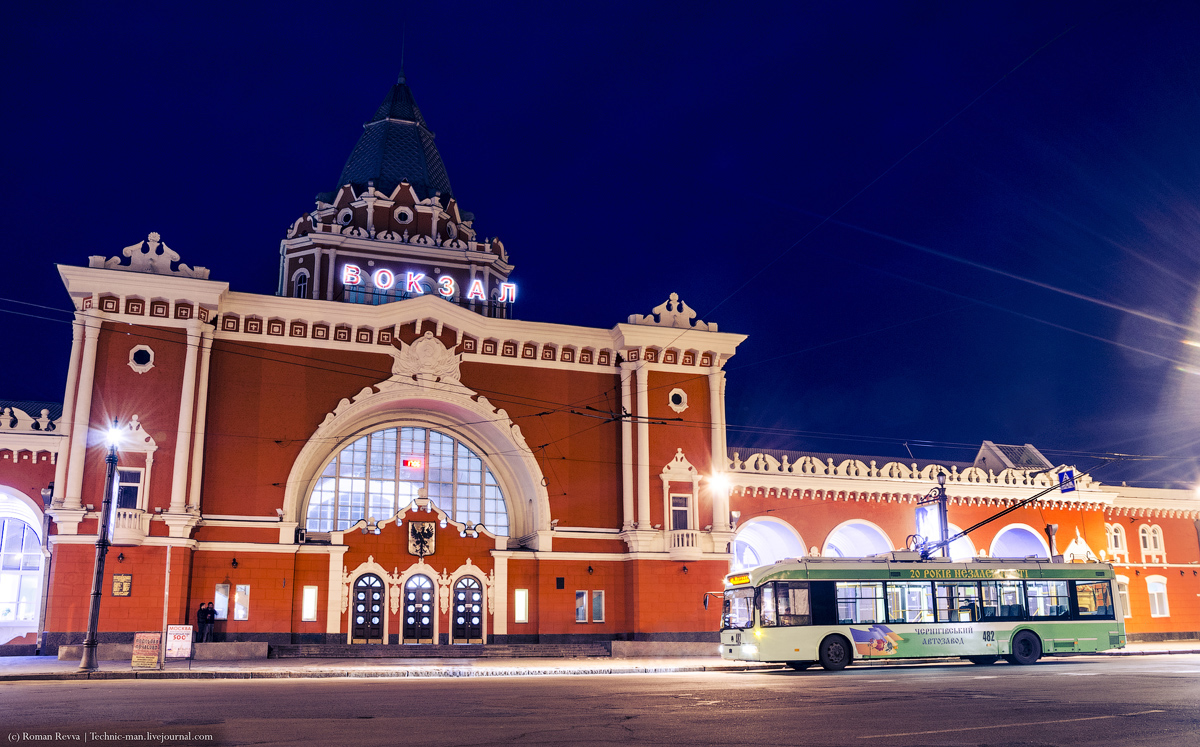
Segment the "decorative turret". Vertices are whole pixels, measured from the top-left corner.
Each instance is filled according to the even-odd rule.
[[[387,303],[423,295],[435,295],[488,316],[509,317],[517,288],[506,281],[513,268],[499,239],[480,239],[473,228],[473,215],[459,209],[430,130],[402,74],[373,115],[345,165],[338,190],[318,195],[316,209],[294,221],[282,243],[278,295],[371,304]]]

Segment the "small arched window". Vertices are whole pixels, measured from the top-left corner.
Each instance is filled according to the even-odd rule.
[[[1106,532],[1108,539],[1108,546],[1109,554],[1115,557],[1128,555],[1128,550],[1123,527],[1118,523],[1106,525]]]
[[[1142,558],[1143,562],[1165,562],[1165,551],[1161,527],[1154,525],[1142,525],[1139,530]]]
[[[303,269],[297,271],[293,276],[293,297],[300,298],[309,298],[309,275],[308,271]]]

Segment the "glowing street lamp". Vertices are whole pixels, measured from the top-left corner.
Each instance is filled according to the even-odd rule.
[[[109,545],[109,518],[111,513],[113,489],[116,468],[118,460],[117,449],[121,439],[121,432],[115,419],[113,425],[105,435],[109,448],[106,458],[106,478],[98,530],[98,536],[87,631],[79,671],[94,671],[98,669],[97,654],[97,631],[102,589],[105,558]]]

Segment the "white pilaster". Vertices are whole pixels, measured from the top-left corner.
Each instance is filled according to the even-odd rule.
[[[76,313],[76,323],[83,326],[84,338],[78,374],[78,392],[75,399],[75,406],[71,424],[72,435],[67,476],[67,485],[63,506],[69,509],[79,509],[82,504],[81,497],[84,466],[90,421],[98,338],[103,320],[104,314],[96,309]]]
[[[193,439],[191,481],[188,504],[193,512],[199,513],[202,476],[203,472],[204,440],[212,334],[212,328],[207,324],[203,326],[201,341],[200,364],[198,395],[195,418],[195,435]]]
[[[630,415],[632,414],[632,401],[633,371],[630,364],[622,363],[620,372],[621,380],[621,405],[625,416],[621,420],[621,428],[622,446],[621,450],[622,466],[622,500],[623,516],[622,531],[628,531],[634,529],[636,525],[634,510],[635,495],[634,490],[634,462],[632,424]]]
[[[494,578],[492,582],[492,588],[494,607],[492,623],[492,630],[494,635],[507,635],[507,603],[508,599],[507,568],[508,553],[498,554],[493,555],[494,571]]]
[[[71,445],[71,437],[73,432],[74,412],[79,373],[79,366],[84,335],[84,326],[77,313],[73,325],[72,343],[68,367],[68,378],[66,384],[62,414],[59,427],[63,430],[63,437],[56,458],[53,501],[53,505],[61,505],[66,491],[66,477]]]
[[[169,512],[173,514],[184,513],[186,504],[187,474],[190,454],[194,407],[196,396],[197,361],[200,344],[202,322],[192,320],[187,324],[186,341],[186,355],[182,380],[181,402],[177,424],[177,432],[174,447],[174,463]]]
[[[714,365],[710,370],[708,377],[710,400],[711,444],[711,467],[713,476],[722,473],[728,468],[724,436],[724,372]],[[726,490],[714,489],[710,483],[713,516],[712,525],[715,532],[729,531],[729,517],[728,494]]]
[[[650,511],[650,484],[648,398],[648,372],[643,361],[636,369],[637,423],[637,525],[640,530],[649,530],[653,529]]]

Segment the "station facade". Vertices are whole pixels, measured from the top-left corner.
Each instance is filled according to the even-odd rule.
[[[401,77],[367,125],[337,184],[294,222],[281,243],[278,294],[245,294],[183,262],[157,233],[108,256],[58,268],[76,312],[63,403],[0,402],[0,642],[13,652],[83,642],[105,481],[106,432],[120,431],[99,640],[128,643],[136,632],[196,622],[195,608],[212,601],[218,609],[217,639],[289,643],[431,643],[640,641],[684,647],[717,641],[720,605],[702,604],[730,570],[800,555],[861,556],[905,547],[917,533],[916,504],[945,473],[951,525],[963,529],[1056,485],[1073,466],[1050,464],[1035,447],[983,444],[971,463],[931,463],[845,455],[750,451],[726,444],[724,367],[745,338],[702,320],[674,293],[650,312],[603,329],[516,320],[513,267],[502,241],[477,235],[473,216],[459,206],[423,115]],[[1040,555],[1115,563],[1132,638],[1200,636],[1200,505],[1192,492],[1107,486],[1079,474],[1071,492],[1054,491],[971,534],[950,548],[955,557]]]

